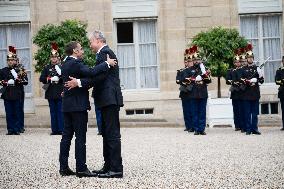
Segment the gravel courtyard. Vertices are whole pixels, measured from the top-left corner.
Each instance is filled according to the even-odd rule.
[[[26,133],[19,136],[6,136],[6,130],[0,128],[0,188],[25,188],[56,188],[60,189],[83,188],[123,189],[130,188],[156,188],[160,189],[169,188],[284,188],[284,132],[275,128],[260,128],[262,135],[258,136],[253,135],[249,136],[234,131],[230,128],[221,128],[207,129],[207,136],[195,136],[191,133],[184,132],[182,128],[122,128],[122,152],[124,168],[124,179],[78,178],[74,176],[70,177],[61,177],[58,172],[59,165],[58,161],[60,136],[49,136],[50,129],[27,129]],[[90,128],[87,134],[87,164],[90,170],[97,169],[102,166],[102,137],[96,135],[96,128]],[[74,153],[74,138],[70,155],[70,167],[74,170],[75,166]]]

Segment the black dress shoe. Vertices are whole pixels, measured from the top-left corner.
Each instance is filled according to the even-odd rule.
[[[84,170],[86,171],[80,172],[76,172],[76,176],[80,178],[85,177],[96,177],[99,175],[95,173],[93,173],[88,169]]]
[[[284,127],[279,130],[284,131]]]
[[[200,133],[196,131],[195,130],[194,135],[199,135]]]
[[[25,131],[25,129],[23,127],[21,130],[20,128],[20,133],[24,133]]]
[[[194,129],[192,128],[187,131],[189,132],[194,132]]]
[[[258,131],[253,131],[252,134],[256,135],[260,135],[262,134]]]
[[[91,172],[93,173],[100,174],[104,174],[108,172],[109,170],[107,168],[103,167],[103,168],[99,170],[95,170]]]
[[[13,132],[13,135],[20,135],[20,132],[16,131],[18,132]]]
[[[198,134],[202,135],[206,135],[206,132],[203,131]]]
[[[184,131],[188,131],[188,129],[184,129]]]
[[[246,132],[246,135],[250,135],[252,133],[250,132]]]
[[[235,131],[240,131],[242,129],[238,128],[235,128]]]
[[[63,176],[68,176],[75,175],[75,172],[73,171],[68,167],[68,168],[63,170],[59,170],[60,175]]]
[[[13,135],[14,133],[10,131],[7,131],[9,132],[5,135]]]
[[[97,135],[102,135],[102,132],[98,132]]]
[[[242,129],[241,132],[241,133],[245,133],[246,131]]]
[[[109,171],[106,173],[102,174],[98,174],[98,178],[123,178],[123,172],[117,172]]]

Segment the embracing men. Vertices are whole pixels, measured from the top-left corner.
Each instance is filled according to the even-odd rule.
[[[66,78],[66,86],[65,84],[66,93],[77,90],[82,93],[92,87],[93,87],[92,95],[94,98],[95,106],[101,110],[102,114],[102,125],[103,147],[104,165],[101,169],[90,172],[85,164],[86,160],[86,152],[83,157],[80,152],[82,150],[75,148],[75,157],[78,150],[78,157],[83,160],[82,167],[76,163],[76,172],[77,176],[82,177],[86,176],[87,177],[97,176],[100,178],[123,178],[123,168],[121,154],[121,137],[120,132],[119,111],[123,104],[123,99],[120,86],[119,73],[119,66],[110,66],[110,63],[115,62],[116,56],[112,50],[107,46],[105,37],[101,31],[94,31],[90,38],[90,46],[96,54],[96,65],[93,69],[87,70],[81,74],[69,74],[69,71],[66,75],[71,76],[71,80]],[[68,142],[64,142],[65,131],[65,127],[64,129],[61,143],[61,147],[65,143],[68,148],[60,147],[66,151],[65,152],[69,151],[67,155],[61,155],[62,153],[60,149],[60,162],[65,162],[64,167],[60,166],[61,173],[72,173],[68,166],[68,159],[70,146]],[[80,149],[83,145],[85,151],[85,144],[86,140],[82,140],[78,145]],[[71,115],[69,119],[81,121],[82,117],[81,118]],[[87,129],[80,128],[79,134],[81,132],[85,133]],[[63,113],[64,111],[64,104],[65,92],[64,90],[63,103]],[[76,48],[71,48],[73,52],[76,52]],[[72,67],[66,65],[65,67],[70,67],[66,71]],[[63,66],[63,74],[64,76],[64,64]],[[67,63],[68,59],[67,57],[65,65]],[[77,135],[76,139],[75,146],[77,142]],[[84,111],[87,111],[86,106]],[[75,162],[78,162],[77,157]],[[68,57],[72,59],[72,56]],[[86,138],[86,135],[82,136]],[[66,105],[67,107],[71,105]],[[76,136],[76,129],[75,134]]]

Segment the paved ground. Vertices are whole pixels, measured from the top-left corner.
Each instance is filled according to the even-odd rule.
[[[122,128],[122,140],[124,175],[124,179],[109,179],[66,177],[61,177],[58,172],[58,160],[60,136],[49,136],[49,129],[29,129],[22,136],[5,136],[5,129],[0,129],[0,188],[57,188],[61,189],[82,188],[124,189],[129,188],[157,188],[161,189],[168,188],[284,188],[284,132],[276,128],[261,128],[262,136],[249,136],[233,131],[229,128],[216,128],[207,130],[208,136],[195,136],[182,131],[182,128]],[[90,169],[100,168],[102,164],[102,138],[96,135],[96,130],[92,128],[88,130],[87,143],[87,163]],[[70,167],[74,170],[74,144],[73,142],[70,160]]]

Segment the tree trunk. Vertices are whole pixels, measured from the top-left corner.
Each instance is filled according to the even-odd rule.
[[[221,78],[222,77],[218,76],[218,85],[217,83],[218,87],[217,96],[219,98],[221,98],[221,81],[220,80]]]

